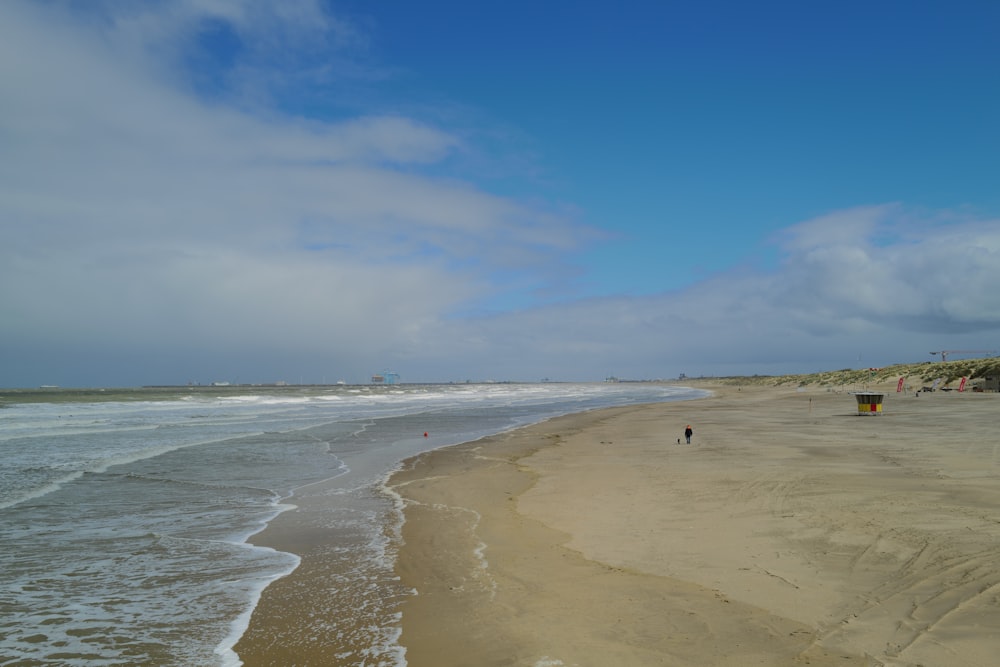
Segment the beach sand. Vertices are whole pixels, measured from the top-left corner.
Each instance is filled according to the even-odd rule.
[[[711,387],[717,395],[694,401],[614,408],[569,416],[413,458],[387,484],[405,500],[404,541],[396,566],[403,595],[401,640],[410,667],[714,665],[866,665],[993,666],[1000,651],[1000,454],[995,436],[1000,395],[964,393],[897,394],[891,386],[881,416],[859,416],[851,393],[818,389]],[[322,570],[307,553],[299,570],[269,587],[238,650],[246,665],[344,665],[323,642],[287,635],[317,613],[300,592],[321,589]],[[321,536],[298,546],[294,522],[283,533],[271,532],[266,542],[280,549],[320,552]],[[682,444],[685,424],[694,426],[693,444]]]
[[[881,416],[859,416],[851,393],[812,389],[717,388],[716,397],[694,401],[620,408],[558,418],[539,425],[422,455],[390,479],[390,485],[407,500],[404,545],[396,566],[403,583],[418,593],[403,605],[402,638],[409,667],[524,665],[528,667],[638,665],[994,665],[1000,646],[1000,491],[996,431],[1000,395],[967,393],[899,394],[891,387]],[[682,444],[685,424],[694,426],[693,445]]]

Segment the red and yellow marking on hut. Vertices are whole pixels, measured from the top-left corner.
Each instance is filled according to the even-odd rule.
[[[875,392],[854,392],[857,401],[858,411],[858,415],[878,415],[882,414],[883,408],[883,400],[886,394]]]

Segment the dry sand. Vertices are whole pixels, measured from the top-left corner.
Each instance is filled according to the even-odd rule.
[[[1000,655],[1000,499],[997,432],[1000,395],[963,393],[897,394],[892,386],[882,416],[859,416],[851,394],[814,389],[717,388],[717,396],[696,401],[618,408],[573,416],[416,457],[389,482],[407,501],[404,541],[397,568],[403,583],[418,593],[403,604],[402,637],[409,667],[520,665],[527,667],[641,665],[844,665],[993,666]],[[683,427],[694,427],[693,445],[683,444]]]

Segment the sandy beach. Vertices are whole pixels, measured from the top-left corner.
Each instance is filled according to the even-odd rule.
[[[700,400],[615,408],[572,415],[409,459],[387,484],[405,505],[404,544],[396,558],[403,644],[408,667],[485,666],[799,665],[988,666],[1000,649],[1000,492],[995,428],[1000,395],[948,392],[898,394],[889,386],[882,416],[860,416],[851,393],[817,388],[710,387],[716,395]],[[237,650],[247,666],[361,664],[316,631],[319,614],[313,598],[333,595],[337,573],[325,566],[333,537],[319,530],[325,500],[320,492],[301,507],[307,512],[265,535],[267,544],[304,555],[301,568],[268,588]],[[693,444],[684,444],[683,429],[692,424]]]
[[[418,593],[403,605],[401,641],[410,667],[521,665],[532,667],[631,665],[993,665],[1000,650],[1000,491],[995,427],[1000,395],[967,393],[899,394],[891,387],[881,416],[859,416],[851,393],[818,389],[718,387],[712,399],[612,409],[572,416],[417,457],[391,479],[390,485],[407,500],[404,544],[397,566],[403,584]],[[694,426],[693,444],[682,444],[685,424]]]

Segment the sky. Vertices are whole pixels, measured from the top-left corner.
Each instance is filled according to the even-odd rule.
[[[342,0],[5,0],[0,3],[0,387],[86,387],[225,382],[360,383],[388,369],[407,382],[642,379],[812,372],[935,360],[932,351],[954,350],[949,359],[1000,354],[1000,4],[992,0],[608,2],[423,2]]]

